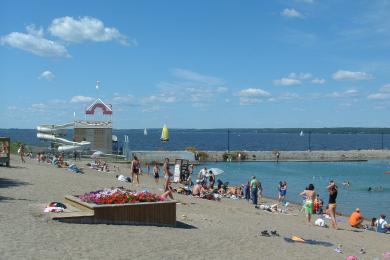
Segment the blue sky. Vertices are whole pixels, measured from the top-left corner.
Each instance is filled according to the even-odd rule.
[[[0,128],[33,128],[42,123],[53,124],[71,122],[75,111],[77,118],[84,118],[83,109],[98,96],[113,106],[113,124],[115,128],[140,128],[161,127],[164,123],[175,128],[274,127],[332,127],[343,126],[388,127],[390,123],[388,112],[390,105],[390,1],[341,1],[301,0],[259,1],[196,1],[0,1],[0,82],[1,90],[0,115]],[[99,91],[95,87],[97,79],[100,83]]]

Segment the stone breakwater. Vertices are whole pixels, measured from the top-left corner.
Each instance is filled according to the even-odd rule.
[[[230,158],[234,161],[275,161],[277,158],[276,151],[248,151],[242,150],[240,151],[231,151],[228,153],[225,151],[208,151],[194,152],[196,153],[185,151],[134,151],[133,154],[138,156],[139,159],[144,162],[154,162],[152,161],[162,162],[165,158],[169,158],[172,163],[174,163],[176,159],[186,159],[192,162],[206,162],[225,161]],[[279,160],[282,161],[353,161],[376,160],[390,160],[390,150],[359,150],[337,151],[321,151],[317,150],[315,151],[279,151]],[[239,154],[241,154],[241,159],[239,159]]]
[[[349,150],[347,151],[279,151],[279,160],[282,161],[348,161],[371,160],[381,160],[390,159],[390,150]],[[241,154],[241,160],[250,161],[275,161],[277,158],[276,151],[231,151],[228,153],[225,151],[205,151],[206,155],[205,161],[221,161],[226,160],[226,157],[231,158],[235,161],[240,159],[239,158],[238,154]]]

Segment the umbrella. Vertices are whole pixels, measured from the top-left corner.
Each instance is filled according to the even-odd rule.
[[[101,156],[105,154],[104,153],[100,151],[95,151],[91,156],[91,158],[95,159],[96,158]]]

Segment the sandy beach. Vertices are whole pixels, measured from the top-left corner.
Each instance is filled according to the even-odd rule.
[[[63,223],[51,220],[49,213],[42,213],[46,204],[52,201],[64,201],[64,196],[70,194],[81,194],[101,188],[122,186],[132,189],[141,189],[146,188],[156,193],[161,193],[162,179],[157,186],[152,178],[146,175],[141,175],[141,185],[120,182],[115,179],[116,173],[104,173],[89,169],[82,163],[76,162],[85,169],[85,174],[76,174],[45,164],[39,164],[34,160],[27,160],[27,164],[21,164],[17,158],[13,157],[12,168],[0,167],[0,259],[190,259],[344,259],[349,255],[354,255],[361,259],[384,259],[383,253],[390,251],[390,235],[363,230],[355,230],[348,226],[345,218],[340,218],[340,230],[318,227],[306,223],[305,217],[297,207],[292,207],[289,215],[281,213],[271,213],[257,209],[243,200],[223,199],[219,202],[206,200],[177,194],[173,194],[177,202],[177,217],[178,223],[177,228],[151,226],[88,224],[75,224]],[[284,238],[290,238],[294,235],[324,243],[311,244],[305,243],[287,243]],[[260,235],[261,230],[277,230],[280,236],[265,237]],[[342,254],[333,251],[340,243],[344,251]],[[121,165],[121,174],[128,174],[128,170]],[[273,203],[268,199],[262,199],[261,203]],[[362,247],[366,250],[365,254],[358,253]]]

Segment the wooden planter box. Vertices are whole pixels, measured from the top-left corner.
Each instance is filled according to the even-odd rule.
[[[147,225],[170,226],[174,227],[176,224],[176,201],[148,202],[125,204],[109,204],[99,205],[92,203],[87,203],[82,201],[77,197],[69,195],[65,197],[65,202],[85,212],[89,217],[90,222],[94,223],[115,224],[134,224]]]

